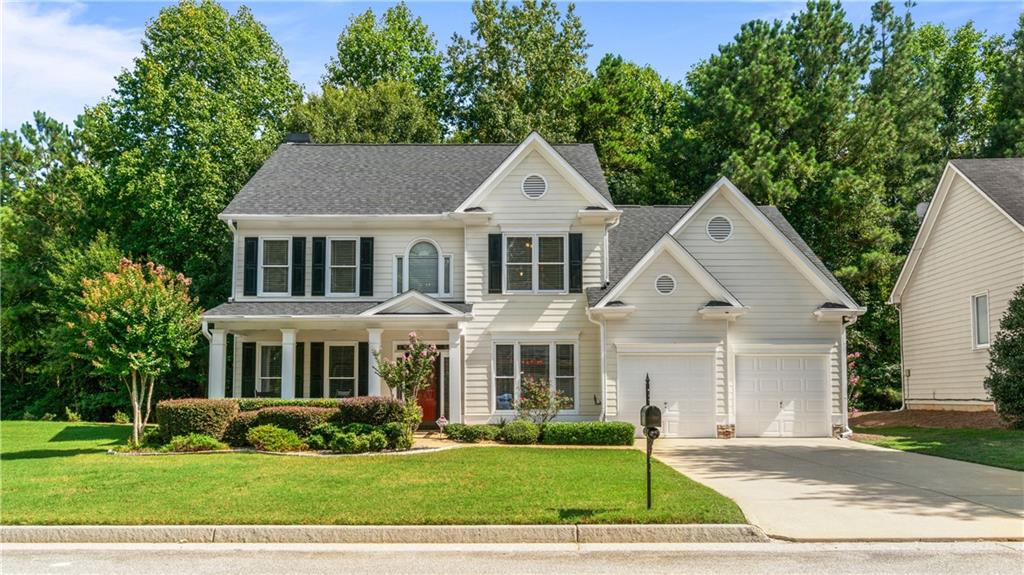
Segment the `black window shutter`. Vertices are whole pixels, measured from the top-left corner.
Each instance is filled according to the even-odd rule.
[[[323,397],[323,388],[324,376],[323,372],[324,366],[324,342],[312,342],[310,345],[310,392],[309,397],[314,398],[319,398]]]
[[[489,234],[488,239],[488,293],[502,293],[502,267],[503,263],[502,242],[502,234]]]
[[[373,297],[373,274],[374,268],[373,264],[374,256],[374,237],[362,237],[360,238],[359,287],[359,295]]]
[[[249,398],[255,397],[256,369],[256,342],[242,342],[242,398]]]
[[[294,380],[295,390],[295,397],[299,398],[306,397],[304,393],[304,342],[296,342],[295,347],[295,376]]]
[[[358,342],[358,395],[363,396],[368,395],[368,377],[370,366],[370,362],[368,342]]]
[[[582,269],[583,262],[582,233],[569,233],[569,245],[568,249],[569,255],[569,293],[582,293],[583,278]]]
[[[246,237],[244,240],[244,266],[243,295],[248,296],[253,296],[257,295],[258,237]]]
[[[316,296],[321,296],[325,295],[325,269],[326,247],[326,238],[322,237],[312,237],[312,267],[311,271],[312,281],[312,286],[311,295]]]
[[[296,296],[301,296],[305,295],[305,253],[306,237],[292,237],[292,243],[291,276],[291,295]]]

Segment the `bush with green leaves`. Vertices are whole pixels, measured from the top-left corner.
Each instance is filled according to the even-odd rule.
[[[1010,302],[1007,310],[1000,321],[1000,330],[993,339],[989,349],[990,361],[988,366],[989,374],[984,383],[985,388],[989,393],[999,414],[1015,428],[1024,428],[1024,285],[1020,285],[1016,291]]]
[[[338,408],[341,402],[346,400],[332,399],[290,399],[268,398],[243,398],[233,400],[238,403],[240,411],[244,412],[251,411],[255,411],[270,407],[284,407],[288,406],[301,407]]]
[[[69,422],[82,422],[82,417],[78,412],[74,411],[69,407],[65,407],[65,420]]]
[[[541,442],[547,445],[633,445],[635,432],[635,426],[629,422],[599,421],[589,421],[587,422],[552,422],[545,425]]]
[[[116,411],[113,416],[113,422],[119,424],[126,424],[130,423],[130,419],[128,415],[121,411]]]
[[[406,450],[411,448],[413,444],[413,434],[406,425],[400,422],[389,422],[379,428],[385,436],[387,440],[389,449],[400,450]]]
[[[338,404],[338,411],[335,422],[341,425],[353,423],[360,423],[378,426],[391,422],[404,422],[404,403],[394,398],[375,396],[362,396],[341,400]]]
[[[229,446],[213,437],[204,434],[192,433],[187,435],[174,436],[167,445],[168,450],[174,452],[195,452],[206,451],[227,450]]]
[[[337,408],[333,408],[302,406],[273,406],[263,408],[257,411],[256,425],[270,424],[293,431],[301,437],[307,437],[317,425],[329,422],[338,412]]]
[[[357,423],[340,426],[329,423],[320,424],[313,429],[307,441],[311,449],[336,451],[346,453],[360,453],[370,451],[382,451],[389,448],[396,449],[407,449],[410,445],[402,443],[404,436],[400,431],[404,431],[404,425],[393,422],[382,427],[378,427]]]
[[[246,437],[248,443],[258,450],[277,452],[304,451],[308,446],[295,432],[268,424],[255,426],[248,431]]]
[[[482,440],[488,440],[492,441],[497,439],[501,430],[497,425],[485,424],[472,425],[457,423],[450,423],[444,427],[443,433],[450,439],[457,442],[466,443],[476,443]]]
[[[517,419],[508,423],[501,428],[501,434],[499,439],[509,444],[519,444],[521,445],[537,443],[539,438],[541,429],[539,425],[531,421],[523,419]]]
[[[238,413],[230,419],[222,437],[223,441],[233,446],[240,447],[248,446],[247,434],[249,430],[257,425],[258,411],[244,411]]]
[[[156,417],[165,443],[175,436],[196,433],[208,435],[217,439],[222,439],[230,421],[238,412],[238,402],[228,399],[178,399],[158,402],[156,409]]]
[[[555,418],[560,411],[572,405],[572,398],[566,396],[552,387],[547,379],[529,376],[524,374],[521,379],[520,390],[520,397],[515,403],[515,408],[521,419],[527,419],[539,424],[543,424]]]

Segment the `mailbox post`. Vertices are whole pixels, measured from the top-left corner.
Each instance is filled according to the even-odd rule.
[[[648,373],[645,378],[645,386],[646,404],[641,408],[640,419],[646,441],[646,473],[647,495],[647,509],[651,509],[652,503],[651,460],[654,440],[660,436],[660,428],[662,424],[661,417],[661,411],[656,405],[651,405],[650,396],[650,378]]]

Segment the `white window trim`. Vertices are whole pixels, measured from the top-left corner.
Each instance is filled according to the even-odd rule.
[[[502,234],[502,285],[504,294],[526,294],[563,295],[568,294],[569,274],[568,233],[564,232],[508,232]],[[512,290],[507,288],[508,260],[508,237],[532,237],[531,269],[532,273],[532,290]],[[545,290],[539,289],[539,239],[544,237],[561,237],[563,242],[563,289],[557,290]],[[512,263],[512,265],[527,265],[524,263],[520,264]]]
[[[292,275],[291,271],[292,259],[292,236],[259,236],[258,244],[257,257],[258,264],[257,269],[257,295],[261,297],[278,297],[291,295],[291,287]],[[288,246],[287,249],[288,263],[286,267],[287,283],[287,287],[285,291],[281,292],[265,292],[263,289],[264,265],[263,261],[264,251],[264,242],[267,241],[287,241]],[[272,267],[281,267],[276,265]]]
[[[326,288],[325,292],[328,297],[358,297],[359,293],[360,277],[360,265],[361,249],[359,237],[345,236],[326,237],[325,263],[326,283]],[[331,265],[332,257],[332,247],[334,241],[353,241],[355,245],[355,258],[354,291],[350,292],[336,292],[332,291],[332,275],[334,266]]]
[[[358,342],[352,341],[328,341],[324,343],[323,387],[322,391],[324,399],[330,399],[331,383],[331,378],[329,369],[330,365],[330,349],[333,347],[353,347],[353,397],[359,397],[359,349]]]
[[[969,297],[969,301],[971,318],[971,342],[973,350],[986,350],[990,347],[992,338],[991,319],[991,298],[988,290],[973,294]],[[987,343],[982,344],[977,341],[977,328],[978,318],[976,312],[976,299],[984,295],[986,303]]]
[[[400,283],[398,271],[399,259],[401,259],[402,271],[402,279],[404,282],[405,276],[405,254],[396,254],[393,256],[392,273],[392,284],[393,294],[396,296],[405,293],[401,281]]]
[[[397,276],[392,280],[395,296],[408,291],[409,279],[409,262],[411,249],[420,242],[427,242],[433,245],[437,251],[438,257],[438,291],[433,293],[420,292],[427,296],[438,297],[450,297],[454,288],[454,272],[455,262],[453,254],[444,252],[436,241],[427,237],[422,237],[413,240],[408,244],[404,253],[399,256],[395,256],[404,258],[402,263],[403,269],[402,278],[405,285],[399,285]],[[453,289],[449,291],[444,291],[445,278],[444,265],[445,258],[450,258],[451,262],[448,276],[448,283]],[[397,269],[397,261],[395,265]]]
[[[254,393],[254,398],[260,397],[255,393],[260,390],[262,382],[264,378],[271,378],[274,376],[264,376],[263,371],[262,356],[264,347],[281,347],[283,352],[283,342],[279,341],[258,341],[256,344],[256,379]],[[283,360],[282,362],[282,373],[276,378],[280,378],[283,386]]]
[[[580,411],[580,350],[579,339],[553,338],[538,339],[532,338],[496,338],[492,340],[490,367],[490,385],[491,413],[498,415],[514,415],[516,410],[497,409],[496,376],[496,346],[501,345],[513,345],[513,361],[514,365],[513,380],[513,394],[517,399],[520,394],[521,375],[520,362],[520,345],[536,345],[547,344],[549,348],[549,383],[552,389],[557,389],[557,345],[574,345],[574,386],[573,409],[559,410],[559,414],[578,415]]]

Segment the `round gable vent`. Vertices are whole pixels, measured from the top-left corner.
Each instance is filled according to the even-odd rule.
[[[539,199],[547,192],[547,181],[540,175],[536,174],[532,174],[523,179],[522,186],[522,191],[525,196],[531,199]]]
[[[707,221],[707,233],[710,238],[715,241],[722,242],[728,240],[731,236],[733,232],[733,226],[730,220],[724,216],[714,216]]]
[[[669,295],[674,292],[676,285],[675,279],[670,275],[664,274],[657,277],[655,285],[657,291],[663,295]]]

